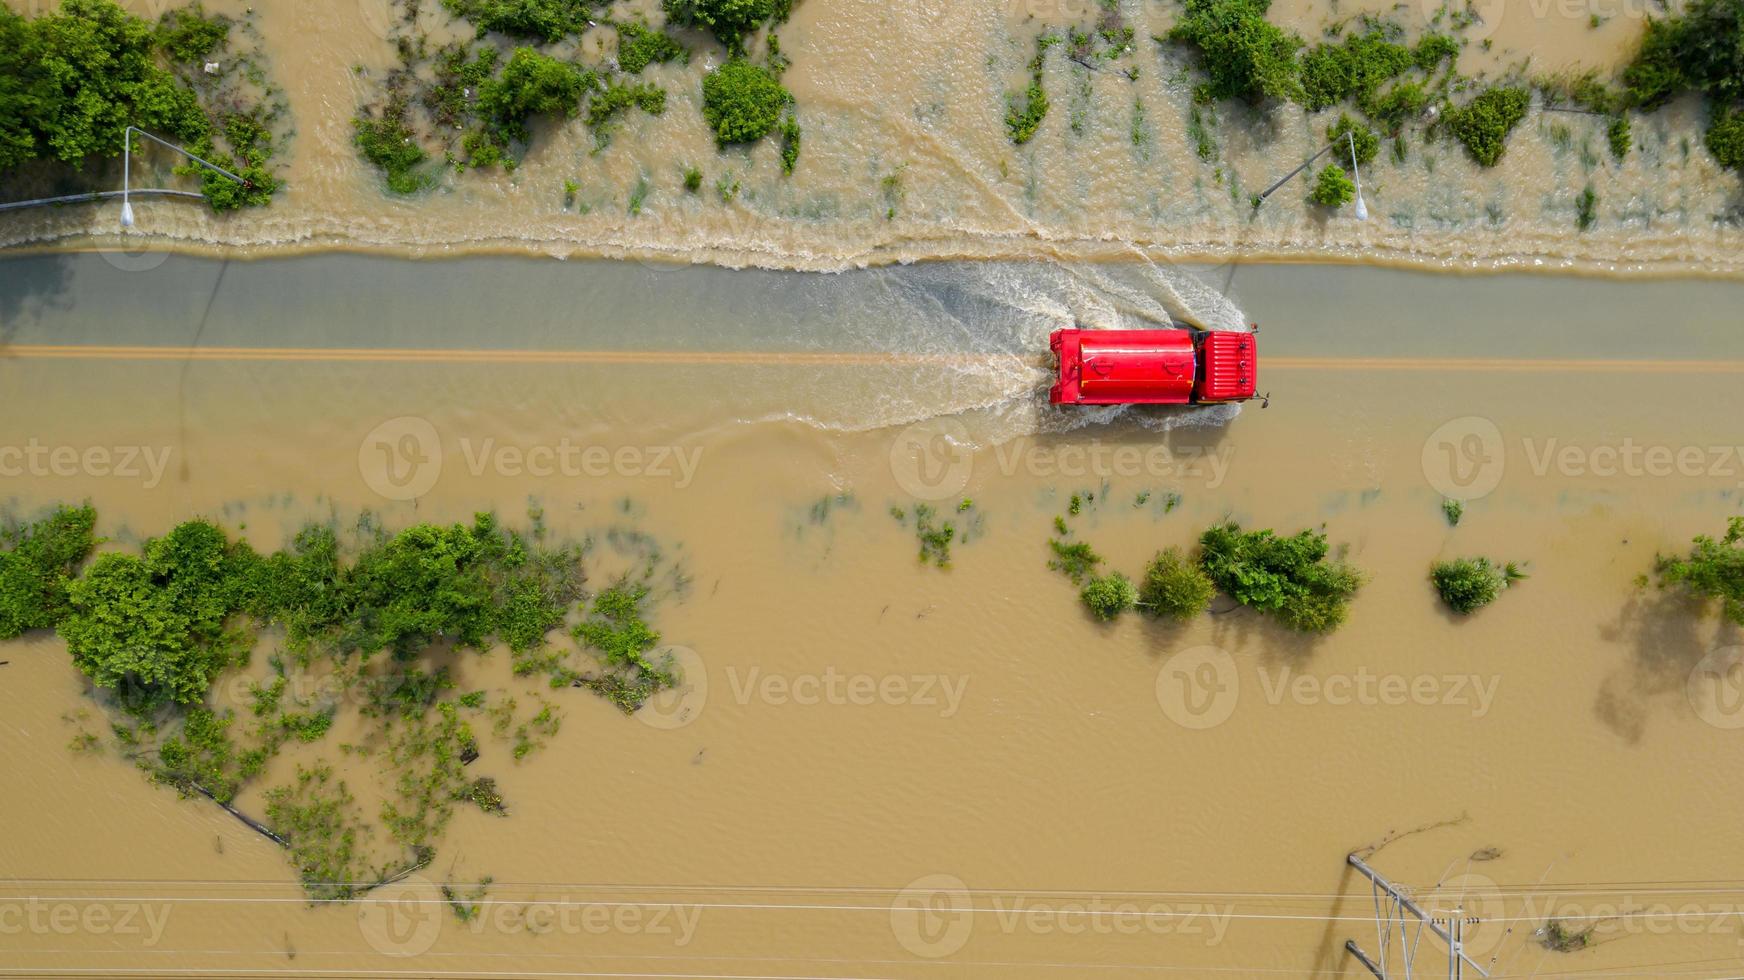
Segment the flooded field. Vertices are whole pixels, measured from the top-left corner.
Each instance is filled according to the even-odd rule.
[[[784,177],[773,140],[718,152],[700,113],[700,77],[723,53],[700,42],[690,65],[652,65],[643,75],[668,90],[663,116],[632,115],[604,150],[578,120],[540,123],[532,150],[517,169],[441,174],[433,190],[393,197],[354,148],[352,118],[392,70],[401,6],[382,0],[269,1],[252,7],[268,69],[286,94],[293,133],[282,156],[285,187],[271,208],[217,217],[186,201],[140,201],[136,233],[191,247],[238,246],[259,254],[353,245],[436,255],[469,252],[659,258],[788,269],[837,269],[917,259],[1321,259],[1467,269],[1538,269],[1736,276],[1740,271],[1740,181],[1701,150],[1704,109],[1691,99],[1634,119],[1635,148],[1619,163],[1606,148],[1605,116],[1535,107],[1513,135],[1501,166],[1482,170],[1449,138],[1427,140],[1413,122],[1401,157],[1388,150],[1364,170],[1370,221],[1308,206],[1306,184],[1286,188],[1255,213],[1248,199],[1319,148],[1337,109],[1308,114],[1293,106],[1262,115],[1228,102],[1200,121],[1188,54],[1152,40],[1179,17],[1178,3],[1128,0],[1116,5],[1138,40],[1119,68],[1090,69],[1055,54],[1043,73],[1054,107],[1033,143],[1014,147],[1003,123],[1009,94],[1021,90],[1041,32],[1093,23],[1099,8],[1089,0],[892,4],[855,0],[803,0],[780,33],[806,141],[798,169]],[[1483,3],[1458,65],[1486,84],[1511,74],[1595,70],[1608,79],[1627,59],[1655,6],[1626,0]],[[115,241],[114,204],[0,215],[0,244]],[[1413,37],[1428,29],[1441,4],[1278,2],[1270,16],[1311,40],[1363,13],[1385,15]],[[612,31],[601,26],[559,49],[598,64],[614,52]],[[432,2],[418,21],[435,42],[466,34]],[[166,158],[146,153],[138,178],[173,182]],[[129,10],[155,19],[163,0],[130,0]],[[703,173],[701,193],[686,192],[682,175],[693,165]],[[1585,190],[1595,194],[1590,229],[1580,217]],[[240,16],[243,3],[217,0],[209,8]]]
[[[0,499],[14,517],[89,499],[112,549],[202,515],[270,550],[307,521],[374,512],[388,529],[540,508],[553,535],[592,538],[591,588],[658,546],[665,578],[650,619],[685,669],[685,685],[629,717],[590,693],[512,675],[508,651],[450,657],[459,688],[502,690],[560,713],[561,726],[523,760],[490,736],[476,765],[497,780],[508,815],[457,811],[428,868],[354,902],[310,903],[282,849],[203,799],[181,800],[109,752],[74,753],[68,741],[105,717],[57,638],[41,631],[0,646],[0,744],[9,784],[0,808],[0,976],[809,977],[1360,976],[1345,940],[1377,952],[1371,890],[1344,862],[1355,849],[1439,914],[1463,908],[1470,953],[1495,976],[1733,976],[1744,968],[1744,895],[1733,878],[1744,842],[1734,811],[1741,711],[1727,695],[1740,636],[1635,579],[1741,510],[1744,341],[1733,329],[1744,289],[1720,282],[1461,277],[1346,267],[946,263],[820,274],[496,258],[426,262],[339,254],[249,262],[104,252],[16,257],[0,262]],[[1076,505],[1076,531],[1127,572],[1223,518],[1287,531],[1322,525],[1368,578],[1339,633],[1310,642],[1222,599],[1188,626],[1093,622],[1048,560],[1053,521]],[[1048,331],[1169,317],[1226,326],[1258,322],[1268,405],[1215,412],[1067,412],[1046,407]],[[1445,612],[1426,580],[1432,560],[1471,553],[1524,562],[1530,577],[1469,620]],[[236,799],[253,816],[297,763],[324,757],[371,800],[370,759],[337,748],[357,736],[342,717],[326,740],[288,750]],[[947,569],[916,562],[915,507],[954,512],[969,499]],[[462,920],[441,888],[489,876],[475,915]],[[266,665],[260,652],[214,696],[235,705]],[[1583,949],[1549,949],[1551,920],[1589,934]],[[1440,946],[1424,936],[1418,970],[1445,970]],[[1439,510],[1448,496],[1466,500],[1457,528]]]

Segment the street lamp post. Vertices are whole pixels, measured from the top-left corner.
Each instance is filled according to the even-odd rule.
[[[129,125],[124,130],[124,168],[122,197],[123,203],[121,221],[123,228],[131,228],[134,224],[134,216],[128,196],[130,183],[130,155],[132,135],[136,133],[189,159],[204,167],[229,179],[246,188],[252,186],[250,181],[135,126]]]
[[[1322,156],[1336,148],[1336,141],[1324,147],[1296,168],[1275,182],[1264,191],[1254,196],[1253,205],[1256,210],[1275,191],[1306,170]],[[1360,220],[1367,221],[1368,211],[1362,195],[1354,138],[1354,130],[1347,130],[1347,136],[1352,162],[1352,171],[1356,178],[1356,201],[1355,216]]]

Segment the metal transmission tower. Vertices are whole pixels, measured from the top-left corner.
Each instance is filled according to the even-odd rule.
[[[1481,978],[1490,976],[1485,968],[1468,956],[1463,945],[1464,927],[1479,920],[1468,916],[1458,907],[1432,914],[1367,864],[1356,853],[1347,855],[1347,862],[1371,882],[1377,931],[1377,956],[1371,957],[1353,940],[1346,940],[1345,949],[1379,980],[1408,980],[1429,974],[1414,972],[1418,945],[1425,929],[1447,946],[1447,976],[1452,980],[1463,980],[1465,967],[1470,966]],[[1397,959],[1403,971],[1390,971],[1395,940],[1397,944]]]

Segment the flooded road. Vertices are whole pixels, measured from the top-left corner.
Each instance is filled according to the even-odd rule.
[[[493,768],[510,815],[457,812],[431,869],[353,904],[309,904],[281,850],[204,801],[178,799],[111,755],[69,752],[79,713],[101,717],[58,639],[38,633],[0,647],[0,745],[10,786],[0,810],[0,976],[616,976],[853,977],[1358,976],[1345,939],[1375,950],[1372,898],[1344,855],[1385,843],[1369,860],[1438,909],[1467,909],[1473,955],[1497,976],[1593,974],[1720,977],[1740,971],[1743,837],[1735,812],[1741,713],[1702,694],[1703,663],[1744,640],[1633,581],[1697,533],[1718,533],[1744,494],[1744,337],[1731,331],[1744,291],[1727,283],[1456,276],[1309,266],[918,265],[830,275],[503,259],[419,262],[349,255],[227,263],[176,256],[136,272],[122,256],[15,257],[0,266],[0,390],[5,390],[0,498],[14,515],[89,498],[115,547],[202,514],[270,549],[308,519],[373,510],[389,528],[541,506],[553,532],[598,540],[592,575],[608,578],[628,531],[660,540],[689,583],[661,599],[652,620],[687,665],[687,687],[629,719],[593,696],[512,677],[505,651],[458,659],[462,687],[500,687],[560,706],[564,725],[536,755]],[[1090,621],[1068,582],[1046,567],[1051,524],[1073,494],[1091,495],[1076,526],[1124,571],[1224,518],[1289,531],[1322,524],[1369,578],[1339,633],[1311,643],[1227,602],[1185,626]],[[1045,406],[1047,332],[1076,320],[1110,327],[1148,316],[1259,324],[1266,407],[1219,414],[1064,413]],[[1531,578],[1467,621],[1444,613],[1426,579],[1431,560],[1472,553],[1525,562]],[[914,532],[887,511],[972,498],[977,522],[945,571],[916,563]],[[1590,949],[1552,952],[1533,934],[1553,918],[1597,926]],[[489,875],[482,916],[456,920],[437,887]],[[290,771],[278,763],[237,801],[247,813]],[[1438,510],[1445,495],[1468,501],[1457,529]],[[1418,969],[1444,967],[1426,938]]]

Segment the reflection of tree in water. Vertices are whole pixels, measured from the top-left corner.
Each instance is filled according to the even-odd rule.
[[[64,255],[44,255],[4,260],[5,273],[0,275],[0,344],[11,342],[24,319],[37,317],[46,311],[66,309],[71,304],[68,289],[70,259]]]
[[[1601,684],[1595,703],[1595,712],[1606,726],[1631,743],[1638,742],[1645,732],[1649,710],[1655,701],[1685,699],[1692,674],[1708,653],[1728,642],[1736,642],[1735,629],[1716,622],[1712,605],[1679,590],[1664,591],[1651,587],[1632,596],[1613,623],[1601,628],[1601,638],[1626,644],[1631,652],[1628,661],[1614,670]]]

